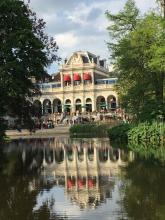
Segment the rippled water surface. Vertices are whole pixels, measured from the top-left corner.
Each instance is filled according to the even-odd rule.
[[[68,138],[60,137],[59,138],[18,140],[13,141],[5,146],[1,147],[0,158],[0,220],[61,220],[65,219],[76,220],[101,220],[122,220],[127,219],[134,220],[165,220],[165,193],[164,189],[165,179],[165,168],[152,162],[141,160],[131,152],[126,151],[111,147],[108,139],[76,139],[72,140]]]

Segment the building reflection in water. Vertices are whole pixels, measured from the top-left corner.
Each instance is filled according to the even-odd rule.
[[[73,204],[78,204],[81,209],[88,208],[95,208],[106,201],[107,198],[111,198],[115,183],[115,179],[120,173],[121,168],[134,159],[133,153],[118,149],[114,149],[109,145],[109,141],[106,139],[83,139],[71,140],[67,138],[52,138],[48,139],[24,140],[16,142],[14,144],[21,153],[22,161],[28,172],[36,170],[39,174],[39,179],[34,179],[29,185],[29,190],[34,190],[38,188],[42,185],[42,187],[49,188],[56,186],[60,186],[64,187],[65,195]],[[10,149],[10,145],[8,149],[9,150],[13,149],[13,143]]]

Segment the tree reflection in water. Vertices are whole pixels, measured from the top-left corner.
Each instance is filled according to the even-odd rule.
[[[156,166],[153,164],[153,160],[151,163],[147,163],[141,160],[134,160],[126,169],[126,175],[123,181],[124,183],[124,196],[122,204],[129,218],[129,219],[140,220],[138,219],[147,220],[161,220],[165,219],[165,193],[164,189],[165,177],[165,171],[164,167]]]

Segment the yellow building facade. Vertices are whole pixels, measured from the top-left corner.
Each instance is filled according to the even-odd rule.
[[[78,111],[84,113],[82,112],[86,112],[113,111],[117,108],[118,104],[118,99],[117,94],[114,89],[114,86],[118,78],[110,78],[108,69],[106,66],[106,61],[101,59],[97,56],[89,52],[85,51],[77,51],[72,54],[59,69],[59,73],[53,76],[50,82],[38,84],[41,92],[41,95],[37,97],[34,97],[33,101],[34,105],[42,107],[42,114],[53,113],[70,112],[70,113]]]

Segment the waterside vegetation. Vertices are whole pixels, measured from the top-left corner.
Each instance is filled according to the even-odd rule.
[[[165,162],[165,124],[162,122],[156,122],[151,123],[147,122],[143,123],[131,123],[133,124],[126,123],[122,123],[118,125],[111,127],[111,125],[105,124],[98,124],[94,123],[90,124],[81,124],[73,125],[70,129],[70,136],[73,138],[77,138],[100,137],[109,137],[112,146],[117,147],[129,149],[137,153],[141,156],[147,158],[153,158],[157,160]]]
[[[88,124],[76,124],[71,127],[69,131],[70,132],[70,136],[73,138],[83,137],[81,138],[85,137],[83,138],[92,137],[107,137],[107,130],[109,126],[106,124],[99,124],[95,123],[92,123]]]

